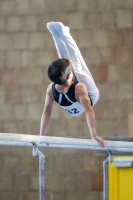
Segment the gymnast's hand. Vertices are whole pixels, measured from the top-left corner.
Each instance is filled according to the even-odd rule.
[[[103,148],[104,148],[104,144],[105,146],[104,141],[101,137],[97,136],[94,136],[91,138],[99,142],[100,146]]]

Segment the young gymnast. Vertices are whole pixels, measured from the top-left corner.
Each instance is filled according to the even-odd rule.
[[[60,22],[51,22],[47,24],[47,29],[51,32],[57,51],[59,57],[60,58],[50,64],[47,70],[47,74],[49,78],[53,83],[48,86],[46,94],[45,104],[41,120],[40,129],[40,135],[46,135],[46,130],[49,123],[50,118],[54,100],[66,111],[73,116],[77,116],[81,114],[85,111],[87,123],[90,131],[91,137],[99,142],[102,147],[104,147],[104,141],[101,137],[97,136],[95,121],[95,115],[93,107],[97,102],[99,98],[99,92],[96,86],[92,76],[76,44],[69,31],[69,27],[65,26]]]

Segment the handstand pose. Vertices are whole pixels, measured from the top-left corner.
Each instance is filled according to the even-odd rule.
[[[94,111],[92,107],[96,104],[99,98],[99,92],[96,86],[92,76],[84,61],[84,60],[78,48],[69,31],[69,27],[65,26],[60,22],[51,22],[47,24],[47,28],[51,33],[53,37],[59,58],[55,61],[50,64],[47,70],[47,74],[49,78],[53,83],[48,86],[46,94],[45,104],[41,120],[40,131],[40,135],[46,135],[46,130],[49,123],[50,118],[54,100],[65,110],[72,116],[77,116],[81,114],[85,111],[87,123],[90,131],[91,137],[99,142],[102,147],[104,147],[104,141],[101,137],[97,136],[95,121],[95,115]]]

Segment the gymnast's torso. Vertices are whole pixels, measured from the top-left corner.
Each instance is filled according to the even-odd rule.
[[[53,83],[52,86],[52,91],[54,99],[57,103],[60,106],[71,115],[74,116],[78,116],[80,115],[85,111],[84,108],[79,101],[76,100],[75,95],[75,89],[76,83],[74,83],[70,86],[68,90],[65,94],[59,93],[56,89],[55,85],[57,84]]]

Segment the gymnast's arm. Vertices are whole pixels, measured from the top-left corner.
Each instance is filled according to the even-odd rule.
[[[76,99],[80,101],[80,102],[83,106],[85,110],[87,123],[89,128],[92,139],[94,139],[98,141],[100,143],[101,147],[104,147],[104,141],[101,137],[97,136],[96,128],[95,119],[95,113],[91,105],[90,104],[88,97],[88,92],[86,87],[85,84],[81,83],[78,83],[76,86],[75,91],[75,95]]]
[[[44,109],[42,114],[40,126],[40,134],[41,136],[46,135],[46,131],[49,123],[52,111],[53,105],[54,100],[52,94],[52,84],[50,84],[47,89],[46,94]]]

